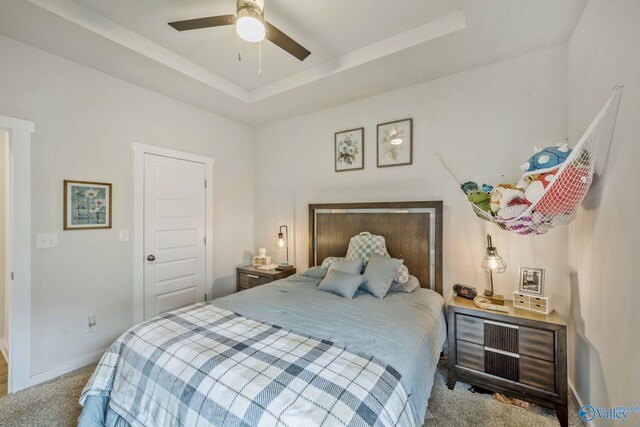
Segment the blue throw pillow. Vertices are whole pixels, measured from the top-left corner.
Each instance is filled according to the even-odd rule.
[[[373,254],[370,259],[365,270],[364,275],[365,282],[362,288],[377,298],[382,299],[386,295],[389,290],[399,268],[403,264],[403,260],[386,257],[377,254]]]
[[[308,269],[303,273],[304,276],[313,278],[322,279],[326,276],[327,272],[328,271],[324,269],[320,266],[316,266]]]
[[[360,275],[362,272],[364,260],[362,259],[358,259],[348,260],[344,259],[339,261],[334,262],[329,266],[328,271],[329,272],[336,270],[342,272],[356,274]]]
[[[319,290],[335,294],[345,298],[352,299],[363,280],[363,276],[359,274],[348,273],[337,270],[334,270],[327,273],[326,277],[324,279],[318,286]]]

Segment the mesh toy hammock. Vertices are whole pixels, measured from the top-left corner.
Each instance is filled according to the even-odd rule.
[[[622,86],[616,86],[613,91],[612,95],[581,138],[565,161],[555,174],[555,179],[547,186],[540,199],[515,218],[507,219],[496,217],[472,203],[471,204],[477,216],[496,225],[505,230],[511,231],[521,235],[532,235],[543,234],[557,226],[568,224],[574,219],[576,212],[586,195],[592,182],[595,168],[597,150],[599,141],[609,136],[609,144],[613,133],[613,126],[610,132],[605,132],[607,118],[613,110],[613,121],[614,125],[620,98],[614,108],[611,108],[616,95],[621,94]],[[453,173],[445,166],[454,177]]]

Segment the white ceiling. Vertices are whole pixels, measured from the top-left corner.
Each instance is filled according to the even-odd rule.
[[[257,77],[257,46],[242,42],[243,61],[237,59],[239,43],[233,26],[178,32],[166,24],[171,21],[234,13],[235,0],[3,0],[0,4],[0,33],[7,36],[215,113],[252,125],[257,125],[332,106],[539,50],[566,42],[575,26],[586,0],[304,0],[265,0],[265,18],[313,53],[302,63],[268,41],[263,42],[263,76]]]
[[[265,0],[265,18],[311,51],[310,57],[301,62],[266,40],[263,44],[263,77],[257,76],[257,44],[242,43],[244,62],[238,62],[239,41],[233,26],[196,30],[178,33],[166,23],[173,21],[235,13],[235,0],[109,0],[75,0],[80,4],[124,27],[130,29],[147,38],[247,90],[252,90],[289,76],[330,59],[337,57],[372,43],[380,41],[462,9],[462,0],[379,0],[333,1],[333,7],[327,5],[327,1],[317,1]]]

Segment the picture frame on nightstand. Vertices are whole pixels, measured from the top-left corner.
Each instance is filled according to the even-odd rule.
[[[537,296],[544,297],[544,288],[545,270],[541,268],[520,267],[518,292],[520,293]]]

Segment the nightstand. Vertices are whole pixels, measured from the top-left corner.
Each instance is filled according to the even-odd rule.
[[[545,314],[514,308],[511,300],[505,300],[506,313],[477,308],[470,300],[453,295],[448,302],[448,387],[452,390],[458,380],[555,410],[561,426],[568,426],[567,354],[566,324],[555,311]]]
[[[263,270],[249,265],[247,266],[237,267],[236,271],[236,292],[248,289],[288,277],[296,273],[296,269],[294,268],[286,271],[272,270]]]

